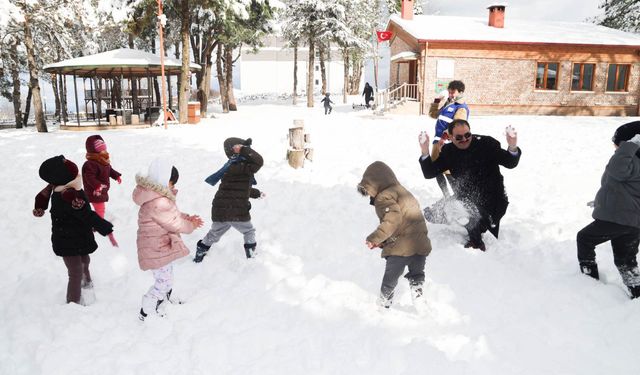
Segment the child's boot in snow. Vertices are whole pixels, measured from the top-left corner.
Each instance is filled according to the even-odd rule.
[[[418,301],[422,301],[423,299],[423,285],[421,284],[411,284],[410,287],[412,301],[414,304]]]
[[[632,300],[633,299],[640,297],[640,271],[636,265],[623,265],[617,267],[620,273],[624,283],[630,291]]]
[[[251,258],[255,258],[256,254],[256,248],[257,244],[255,243],[250,243],[248,244],[244,244],[245,253],[247,258],[249,259]]]
[[[382,292],[377,300],[377,304],[380,306],[388,309],[392,304],[393,298],[393,294],[392,292],[389,296],[385,296]]]
[[[150,314],[154,314],[161,317],[165,315],[163,311],[158,309],[164,300],[159,300],[153,297],[149,297],[145,295],[142,300],[142,306],[139,313],[139,320],[144,321],[146,317]]]
[[[171,290],[167,293],[166,300],[168,301],[172,304],[184,304],[184,301],[181,299],[173,295],[172,294],[172,290]]]
[[[193,261],[196,263],[200,263],[209,250],[211,246],[209,245],[210,246],[205,245],[200,239],[197,244],[196,254]]]
[[[597,280],[599,280],[599,274],[598,267],[595,261],[582,261],[578,264],[580,264],[580,269],[582,273],[591,277]]]

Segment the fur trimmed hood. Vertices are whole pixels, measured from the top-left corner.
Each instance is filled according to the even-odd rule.
[[[173,189],[173,190],[166,186],[163,186],[147,177],[139,175],[136,175],[135,179],[137,184],[132,196],[133,200],[137,205],[141,206],[147,202],[161,197],[165,197],[174,202],[176,201],[177,190]]]

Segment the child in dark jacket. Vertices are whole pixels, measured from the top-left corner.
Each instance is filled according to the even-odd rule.
[[[110,158],[106,144],[100,135],[92,135],[87,138],[85,144],[87,153],[85,162],[82,167],[82,179],[84,188],[95,211],[100,217],[104,218],[106,202],[110,199],[108,193],[110,186],[110,178],[121,184],[121,174],[112,167],[110,163]]]
[[[94,229],[104,236],[108,235],[113,245],[117,245],[112,235],[113,225],[99,216],[90,208],[88,198],[82,189],[81,180],[77,167],[74,163],[60,155],[46,160],[40,165],[39,176],[49,184],[36,196],[33,214],[38,217],[43,216],[51,200],[52,237],[53,253],[62,257],[67,268],[69,277],[66,299],[68,303],[74,302],[82,305],[89,303],[83,296],[92,294],[93,285],[89,271],[90,255],[98,248],[93,233]]]
[[[330,114],[332,110],[332,108],[331,104],[333,104],[333,103],[330,99],[330,94],[328,93],[326,93],[324,98],[320,101],[324,103],[325,115]]]
[[[251,258],[255,257],[256,248],[255,229],[252,224],[249,212],[251,205],[248,198],[264,198],[264,194],[252,186],[256,184],[254,176],[263,165],[263,157],[250,147],[252,143],[250,138],[246,140],[238,138],[229,138],[224,141],[223,147],[229,161],[219,170],[204,181],[214,186],[221,180],[220,186],[212,202],[212,227],[204,238],[198,241],[196,255],[193,262],[200,263],[213,243],[217,243],[227,230],[233,227],[244,235],[244,248],[246,257]]]

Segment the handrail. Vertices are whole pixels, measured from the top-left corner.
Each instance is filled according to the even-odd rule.
[[[377,92],[375,104],[377,110],[381,112],[388,111],[392,105],[396,105],[408,101],[418,101],[418,85],[416,84],[404,83],[398,86],[393,84],[390,88]]]

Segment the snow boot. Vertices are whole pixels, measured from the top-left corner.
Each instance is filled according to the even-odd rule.
[[[631,299],[635,299],[639,297],[640,297],[640,285],[638,286],[628,287],[629,290],[631,294]]]
[[[421,284],[414,284],[410,285],[411,298],[414,305],[417,301],[421,301],[423,296],[423,285]]]
[[[598,267],[595,261],[582,261],[580,262],[579,263],[581,272],[584,274],[589,276],[595,279],[595,280],[599,280],[599,274]],[[622,271],[620,271],[621,273],[622,275]]]
[[[209,250],[211,246],[210,245],[208,246],[204,244],[200,239],[197,244],[196,254],[193,260],[196,263],[200,263]]]
[[[393,300],[393,292],[391,295],[387,296],[385,296],[381,293],[379,297],[376,302],[381,307],[385,307],[383,308],[389,309],[392,304]]]
[[[92,281],[88,281],[84,279],[81,282],[81,291],[80,304],[84,306],[88,306],[94,304],[96,300],[95,293],[93,289],[93,285]]]
[[[636,265],[623,265],[617,267],[621,275],[623,282],[629,290],[631,294],[631,298],[634,299],[640,297],[640,271]]]
[[[172,296],[172,290],[171,290],[167,293],[166,298],[166,300],[170,302],[172,304],[184,304],[184,301],[181,299],[175,296]]]
[[[145,319],[152,310],[156,315],[160,317],[164,317],[165,315],[164,311],[158,309],[165,300],[156,300],[154,308],[153,305],[153,301],[145,296],[143,296],[142,306],[139,313],[139,320],[144,321]],[[146,309],[148,311],[145,311],[145,307]]]
[[[244,244],[245,253],[247,258],[249,259],[251,258],[255,258],[256,254],[256,249],[257,243],[251,243],[247,244]]]
[[[469,241],[463,246],[466,248],[471,248],[478,249],[482,251],[486,251],[486,247],[483,241],[481,239],[479,243],[475,243],[471,241]]]

